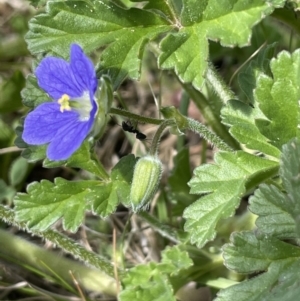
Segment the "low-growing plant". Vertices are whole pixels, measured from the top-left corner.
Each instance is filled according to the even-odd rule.
[[[108,284],[102,292],[118,297],[122,301],[143,300],[160,301],[187,300],[183,292],[184,286],[193,283],[210,289],[211,298],[218,301],[247,300],[297,300],[299,290],[298,275],[300,264],[300,158],[299,122],[300,76],[300,52],[299,45],[300,23],[298,18],[299,2],[280,0],[232,0],[224,1],[160,0],[138,1],[109,0],[47,1],[30,1],[41,10],[29,21],[29,30],[25,37],[29,50],[34,57],[33,74],[28,76],[22,94],[23,102],[30,110],[18,127],[15,144],[22,149],[22,157],[31,163],[42,160],[44,168],[64,167],[86,171],[85,177],[70,180],[58,177],[52,182],[46,179],[28,184],[26,192],[16,193],[11,207],[0,206],[0,216],[4,222],[14,225],[50,241],[79,260],[103,272]],[[84,224],[86,214],[90,213],[103,219],[112,216],[121,207],[130,212],[128,223],[136,215],[160,236],[159,260],[133,265],[125,260],[117,261],[115,249],[109,256],[88,250],[58,230],[50,229],[59,220],[62,224],[62,230],[74,233]],[[180,82],[183,95],[179,108],[157,105],[157,118],[137,114],[126,109],[126,104],[120,109],[116,104],[116,97],[124,80],[139,81],[142,69],[150,68],[143,59],[144,53],[152,53],[157,63],[156,73],[169,74]],[[96,153],[97,143],[106,131],[111,117],[121,118],[123,129],[137,137],[147,138],[137,127],[140,123],[156,125],[157,129],[150,142],[149,150],[139,158],[131,154],[122,157],[109,172],[98,159]],[[194,169],[191,177],[188,149],[178,146],[172,170],[164,170],[159,153],[159,146],[166,129],[180,138],[191,130],[202,137],[202,163]],[[221,66],[220,70],[213,64],[222,57],[234,59],[239,67],[230,79]],[[190,99],[200,111],[206,124],[188,117],[186,108]],[[11,199],[16,188],[5,186],[3,198]],[[206,162],[205,154],[210,151],[206,142],[213,146],[213,162]],[[122,255],[129,225],[124,229],[122,244],[116,243]],[[167,219],[161,217],[159,208],[163,208],[170,214]],[[12,179],[18,184],[20,175],[17,168]],[[285,37],[292,31],[290,41]],[[154,195],[157,202],[151,205]]]

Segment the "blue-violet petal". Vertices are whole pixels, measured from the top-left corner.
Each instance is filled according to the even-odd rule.
[[[61,98],[63,94],[66,94],[72,98],[80,97],[83,93],[82,87],[76,83],[77,81],[70,66],[68,62],[60,58],[52,57],[45,57],[41,62],[35,71],[38,81],[38,85],[49,94],[49,96],[55,100],[57,100]]]
[[[89,131],[90,126],[88,122],[82,122],[78,121],[73,123],[69,123],[57,131],[56,135],[49,145],[47,151],[47,157],[51,160],[65,160],[69,158],[80,146],[86,137]]]
[[[86,56],[80,46],[76,44],[71,44],[70,66],[75,77],[77,82],[78,86],[80,86],[83,91],[90,91],[94,95],[96,91],[98,82],[97,80],[95,71],[94,66],[90,59]]]
[[[71,123],[78,119],[78,113],[74,111],[66,111],[63,113],[60,112],[60,104],[52,102],[48,102],[40,105],[26,116],[24,124],[24,130],[22,136],[23,139],[26,143],[34,145],[40,145],[48,143],[55,137],[57,131],[66,124]]]

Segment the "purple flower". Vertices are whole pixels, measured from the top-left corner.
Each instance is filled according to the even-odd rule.
[[[51,160],[64,160],[70,157],[80,146],[91,130],[95,120],[98,108],[95,97],[97,86],[97,80],[93,64],[90,60],[83,52],[80,46],[72,43],[70,53],[70,62],[54,57],[47,57],[41,61],[40,65],[36,69],[35,73],[38,80],[38,85],[49,94],[53,101],[44,103],[40,105],[27,115],[24,124],[24,129],[22,137],[25,142],[32,145],[38,145],[49,144],[47,150],[47,157]]]

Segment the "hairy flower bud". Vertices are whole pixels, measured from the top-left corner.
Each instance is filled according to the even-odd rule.
[[[156,156],[147,155],[139,159],[135,166],[133,178],[131,186],[130,196],[130,200],[132,207],[132,211],[136,212],[140,210],[147,205],[157,190],[159,182],[161,177],[162,171],[162,164]]]

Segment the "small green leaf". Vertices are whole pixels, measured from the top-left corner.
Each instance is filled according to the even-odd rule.
[[[279,157],[282,145],[286,143],[294,137],[299,136],[298,100],[300,96],[300,86],[299,82],[300,70],[300,51],[298,50],[291,54],[285,51],[281,52],[276,59],[271,60],[270,72],[266,65],[264,60],[257,64],[261,65],[258,70],[252,70],[256,75],[256,83],[252,82],[249,88],[252,89],[256,86],[254,95],[254,108],[235,100],[230,101],[226,107],[222,110],[223,123],[230,126],[230,132],[237,140],[251,149],[260,151],[268,155],[275,157]],[[266,69],[266,74],[261,71]],[[251,104],[253,99],[251,97]]]
[[[253,108],[249,105],[237,100],[230,100],[227,104],[222,110],[222,122],[230,127],[230,131],[231,135],[235,138],[242,144],[246,145],[247,148],[263,152],[263,153],[271,156],[277,158],[280,156],[280,150],[274,146],[270,144],[268,140],[259,130],[256,124],[256,118],[261,120],[266,119],[260,110],[258,106],[256,106]]]
[[[167,196],[169,200],[175,203],[172,207],[172,216],[182,216],[183,210],[189,205],[196,200],[197,196],[189,194],[190,189],[187,183],[188,183],[191,178],[191,174],[189,158],[189,148],[185,148],[178,152],[178,153],[174,158],[174,167],[171,172],[171,174],[168,179],[168,184],[169,188]]]
[[[155,275],[152,277],[152,281],[149,281],[143,285],[138,285],[133,288],[135,289],[126,289],[121,292],[119,296],[120,300],[121,301],[143,300],[144,301],[176,301],[172,287],[169,282],[167,276],[161,276]]]
[[[98,215],[102,217],[106,217],[113,213],[116,209],[117,205],[119,204],[119,200],[117,192],[114,188],[112,183],[102,183],[101,185],[95,186],[87,196],[87,200],[93,203],[93,212]]]
[[[195,169],[193,178],[189,183],[192,194],[208,194],[191,205],[184,211],[184,218],[186,219],[185,230],[190,233],[190,239],[192,243],[196,243],[198,247],[203,246],[208,240],[212,240],[216,234],[215,229],[218,222],[222,219],[233,215],[234,211],[239,204],[240,199],[245,192],[248,184],[256,178],[260,181],[272,175],[277,171],[278,163],[261,158],[240,151],[235,153],[220,152],[215,155],[215,160],[216,164],[205,164]],[[257,185],[257,182],[250,185]]]
[[[23,88],[25,84],[25,79],[23,75],[20,71],[16,71],[7,81],[3,81],[0,86],[0,112],[3,113],[8,113],[13,112],[21,108],[22,108],[22,104],[21,100],[20,93]]]
[[[238,301],[260,301],[265,300],[272,301],[276,300],[293,301],[298,299],[296,298],[287,298],[288,294],[293,296],[299,292],[298,273],[300,266],[300,260],[295,260],[291,259],[276,262],[271,264],[268,269],[268,272],[241,283],[220,291],[215,301],[230,301],[235,300],[238,295]],[[281,294],[281,298],[277,299],[278,298]]]
[[[9,202],[7,203],[11,203],[13,199],[16,192],[16,191],[13,187],[9,186],[1,179],[0,180],[0,202],[4,202],[2,201],[5,200]]]
[[[299,137],[291,141],[287,144],[283,146],[282,162],[280,168],[280,175],[282,179],[283,185],[287,193],[287,199],[286,206],[288,210],[292,215],[294,219],[295,223],[297,236],[300,237],[300,201],[299,197],[300,193],[300,164],[299,160],[300,156],[300,142]]]
[[[180,271],[188,268],[193,264],[186,251],[182,251],[179,245],[171,248],[169,247],[164,250],[162,254],[162,259],[161,263],[157,263],[151,262],[146,265],[138,265],[128,271],[122,282],[125,284],[125,288],[119,296],[121,301],[141,300],[150,301],[175,301],[174,292],[173,288],[171,285],[169,277],[170,275],[177,275]]]
[[[52,101],[45,91],[44,91],[38,86],[36,77],[32,76],[34,75],[29,75],[27,78],[25,87],[22,91],[21,95],[23,100],[24,105],[33,109],[34,108],[38,106],[39,104]]]
[[[144,9],[150,10],[154,10],[153,11],[163,15],[166,19],[171,20],[173,19],[174,15],[173,16],[173,11],[176,11],[176,2],[180,2],[178,1],[171,1],[167,2],[164,0],[156,0],[154,1],[149,1],[144,7]],[[175,7],[174,5],[175,3]]]
[[[174,247],[167,247],[164,251],[162,257],[161,264],[162,262],[161,266],[158,266],[158,269],[161,269],[161,272],[166,272],[170,273],[171,276],[176,275],[181,271],[187,269],[191,266],[193,265],[193,261],[189,258],[188,252],[184,251],[181,250],[180,246],[176,246]]]
[[[261,120],[257,119],[256,123],[260,131],[269,141],[269,143],[280,149],[282,145],[286,143],[291,139],[299,135],[299,128],[298,130],[299,119],[298,115],[299,107],[298,101],[300,96],[300,84],[299,80],[300,76],[300,50],[296,50],[293,54],[284,51],[279,54],[277,58],[271,61],[271,70],[274,78],[269,77],[266,75],[260,75],[257,81],[257,87],[255,91],[255,96],[256,100],[259,104],[260,109],[267,119],[268,120]]]
[[[121,158],[119,162],[115,165],[112,171],[111,178],[111,182],[105,182],[92,188],[90,193],[86,196],[88,200],[93,200],[93,211],[103,217],[105,217],[112,213],[116,210],[117,205],[121,202],[126,206],[130,206],[129,198],[131,182],[133,175],[134,166],[137,160],[133,155],[128,155],[128,156]]]
[[[42,180],[40,183],[34,182],[28,185],[27,190],[27,194],[23,193],[18,193],[14,200],[17,221],[26,222],[28,227],[37,231],[44,231],[61,218],[63,219],[63,229],[75,232],[81,224],[83,222],[85,211],[91,205],[86,200],[86,196],[90,193],[91,189],[99,183],[96,181],[78,181],[70,182],[60,178],[56,178],[54,184],[46,180]]]
[[[23,181],[28,171],[28,164],[27,160],[21,157],[19,157],[15,160],[14,160],[9,171],[9,179],[10,183],[12,186],[16,186],[17,185]]]

